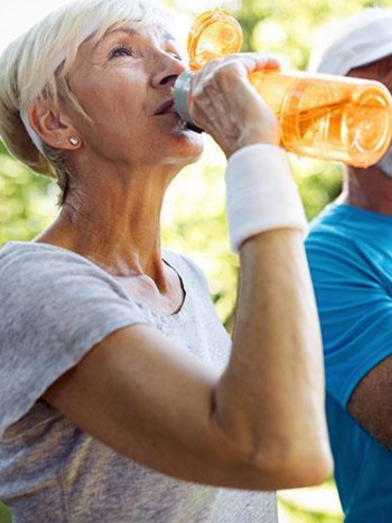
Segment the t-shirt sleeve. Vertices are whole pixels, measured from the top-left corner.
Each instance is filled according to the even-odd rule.
[[[362,378],[373,368],[392,353],[392,298],[374,265],[374,257],[377,253],[372,253],[368,247],[357,242],[352,239],[332,232],[316,230],[310,234],[306,242],[306,249],[315,291],[323,339],[327,390],[343,408],[347,407],[350,396]]]
[[[0,438],[6,428],[21,418],[57,379],[81,360],[91,348],[119,328],[145,322],[140,309],[126,294],[111,276],[84,258],[62,249],[43,246],[36,247],[31,245],[17,249],[3,249],[0,254]]]

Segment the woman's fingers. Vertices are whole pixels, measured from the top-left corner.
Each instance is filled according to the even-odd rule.
[[[274,58],[254,53],[243,53],[228,56],[211,62],[205,65],[201,71],[195,74],[192,83],[190,113],[196,124],[212,135],[228,156],[237,149],[251,143],[267,143],[275,145],[279,144],[280,138],[280,128],[275,116],[250,83],[248,77],[250,73],[258,70],[268,72],[280,70],[280,63]]]

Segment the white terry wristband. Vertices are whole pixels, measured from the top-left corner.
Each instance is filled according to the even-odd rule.
[[[293,178],[286,152],[279,147],[265,144],[254,144],[243,148],[235,152],[229,159],[225,177],[226,181],[228,217],[230,237],[232,249],[237,252],[244,241],[252,236],[269,230],[285,228],[298,229],[305,234],[307,229],[307,222],[302,203],[299,196],[296,184]]]

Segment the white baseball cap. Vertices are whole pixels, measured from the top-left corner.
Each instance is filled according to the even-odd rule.
[[[354,15],[327,25],[319,33],[318,41],[310,57],[309,70],[315,72],[342,75],[346,75],[351,69],[368,64],[392,54],[392,9],[380,8],[368,8],[362,10]]]

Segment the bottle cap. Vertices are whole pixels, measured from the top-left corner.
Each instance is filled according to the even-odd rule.
[[[228,11],[221,8],[217,8],[213,11],[208,11],[197,17],[191,28],[188,38],[188,52],[190,60],[190,66],[191,70],[198,70],[207,62],[225,55],[239,52],[242,45],[242,29],[238,22]]]

